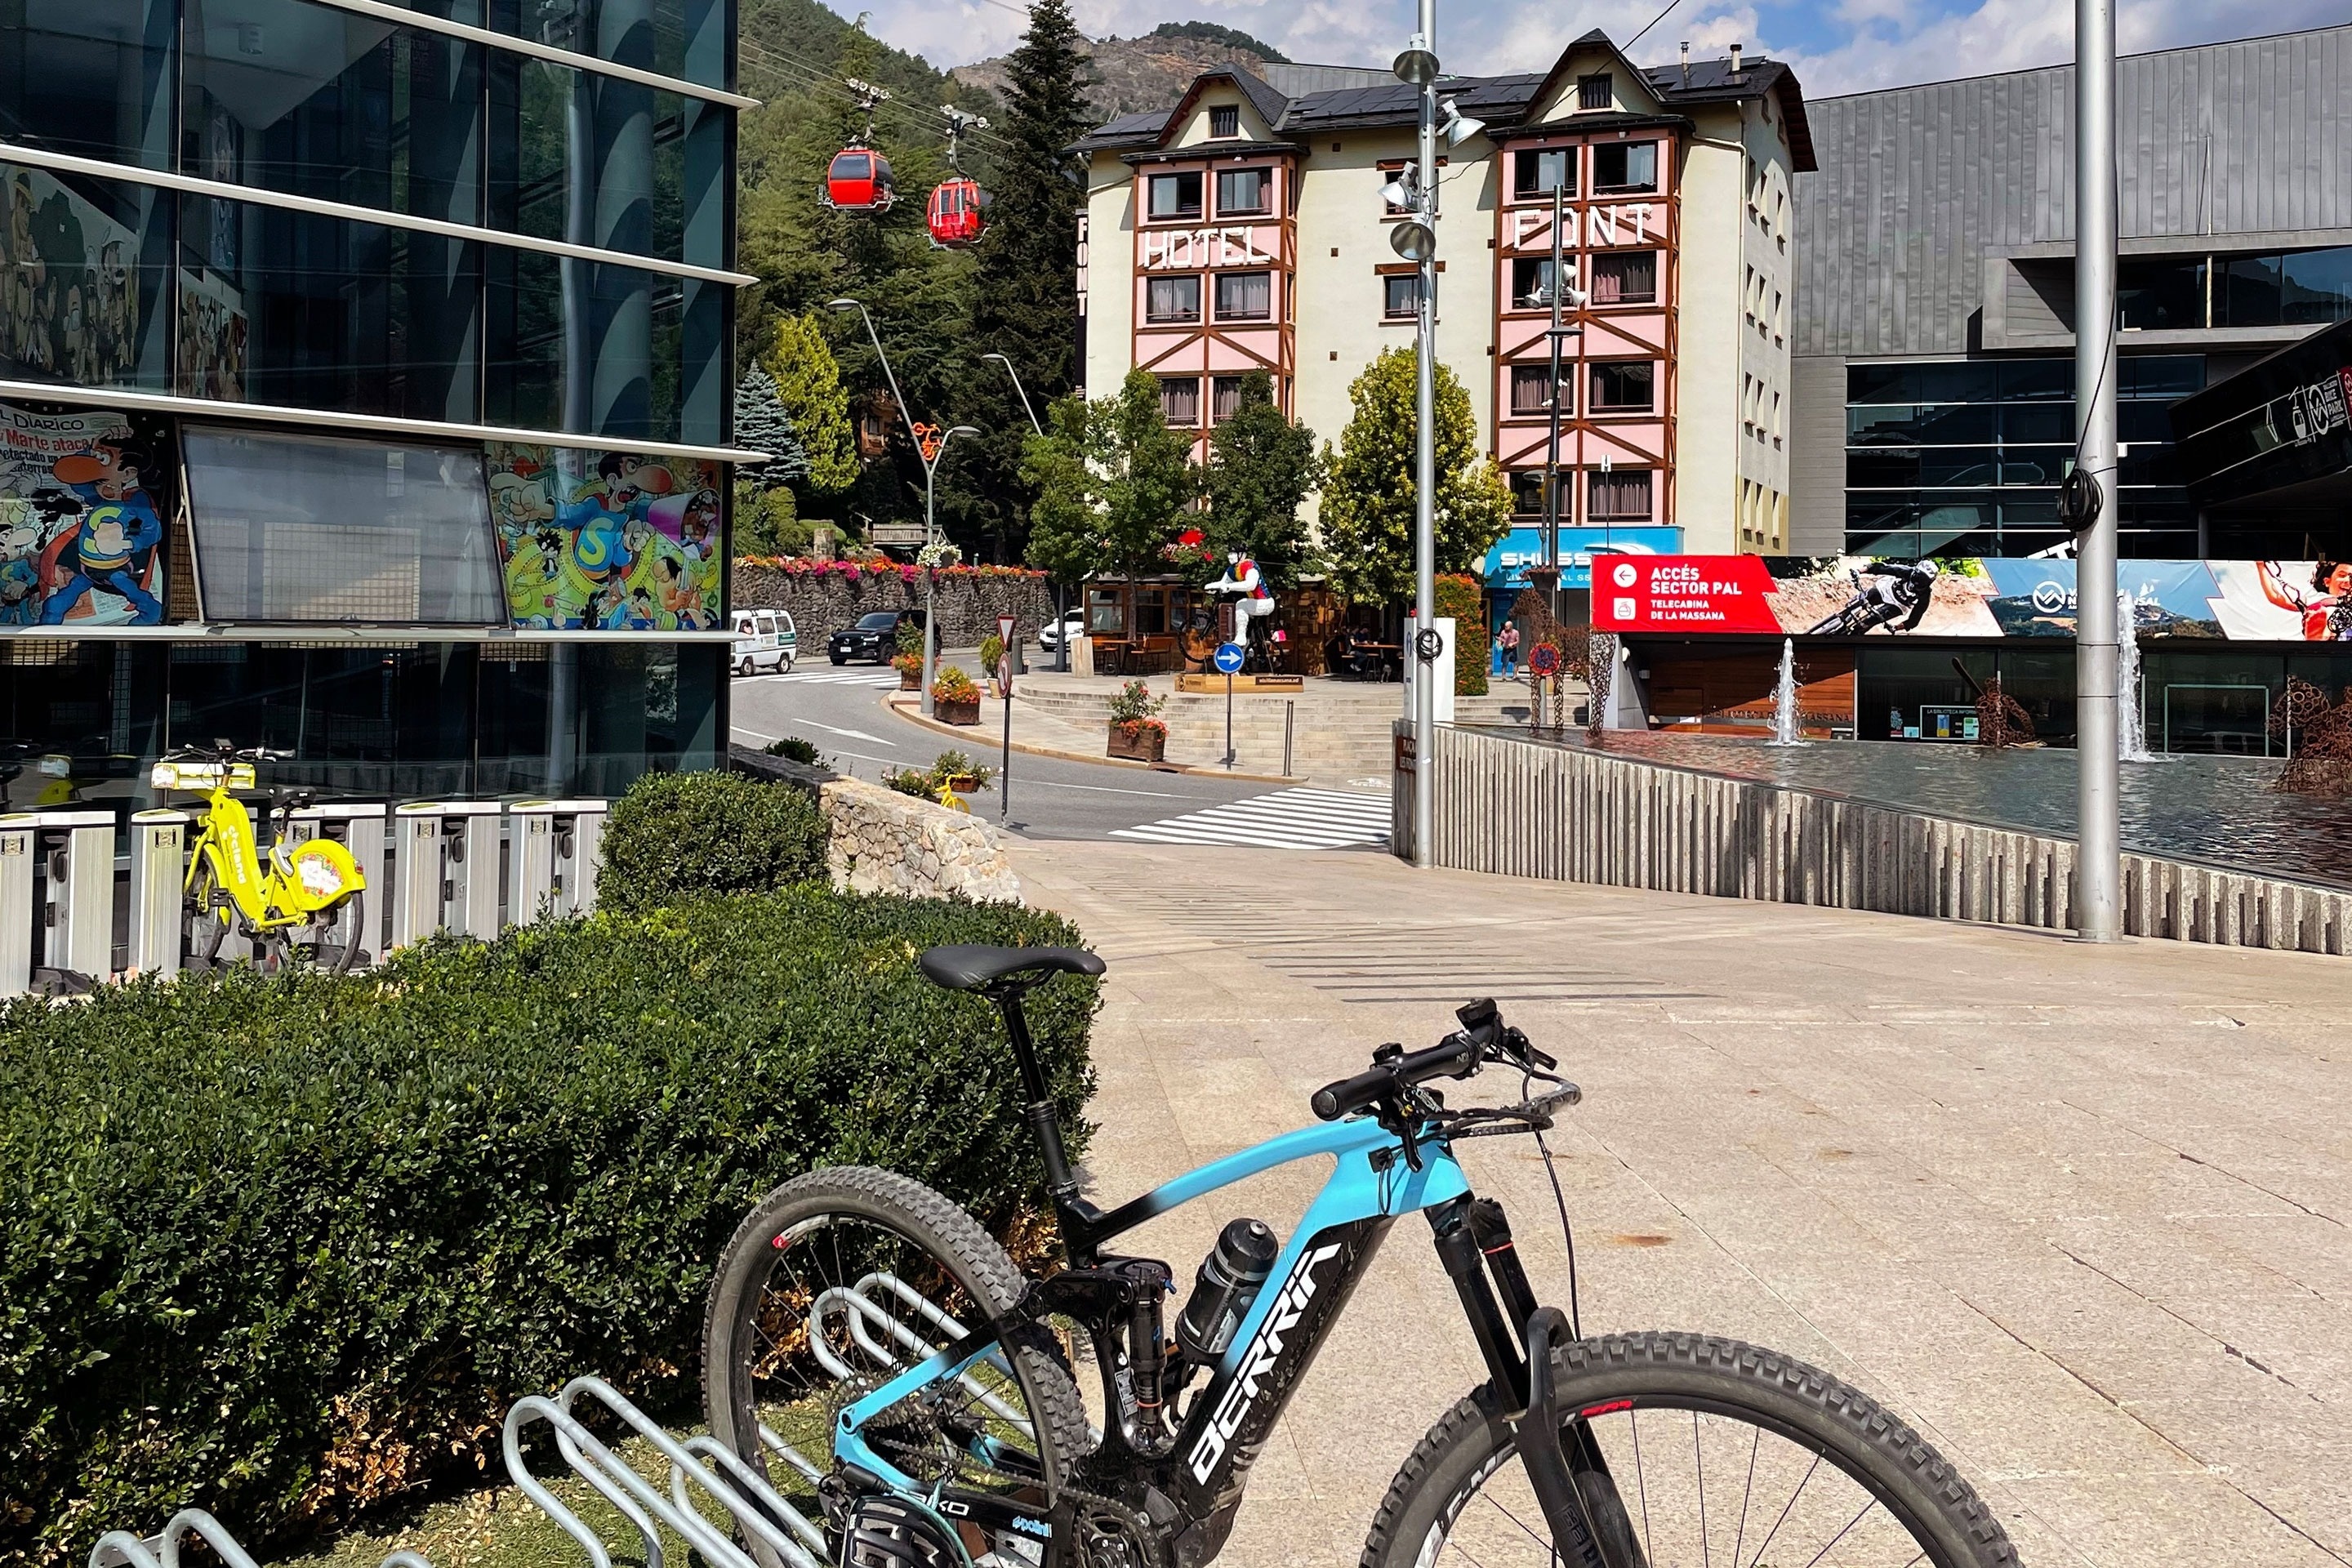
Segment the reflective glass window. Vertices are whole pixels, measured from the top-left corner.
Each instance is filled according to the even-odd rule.
[[[77,155],[155,169],[169,168],[172,153],[174,5],[169,0],[0,0],[0,137]]]
[[[504,624],[507,615],[480,451],[191,426],[182,435],[200,597],[206,620],[243,623]]]
[[[730,111],[680,95],[544,61],[498,53],[490,62],[490,226],[532,236],[703,266],[725,266],[729,256],[724,209]]]
[[[1550,257],[1546,256],[1515,258],[1512,261],[1512,305],[1519,309],[1548,309],[1552,268]]]
[[[0,373],[16,379],[68,381],[82,384],[168,390],[170,329],[168,308],[174,199],[170,193],[121,182],[95,180],[0,163]]]
[[[2281,307],[2283,321],[2292,324],[2332,322],[2352,317],[2352,247],[2288,254],[2282,258]]]
[[[2072,462],[2074,449],[2068,446],[2028,447],[2011,446],[2003,447],[2000,458],[2000,482],[2004,485],[2054,486],[2062,481]]]
[[[2213,325],[2236,327],[2277,325],[2281,319],[2282,258],[2276,255],[2230,258],[2220,261],[2214,301]]]
[[[1197,273],[1179,276],[1150,278],[1146,285],[1146,321],[1153,323],[1192,323],[1200,321],[1202,295],[1201,278]]]
[[[2117,267],[2117,304],[2122,326],[2128,330],[2187,330],[2205,327],[2206,261],[2202,257],[2124,258]]]
[[[1389,320],[1413,319],[1418,315],[1419,281],[1418,273],[1385,274],[1381,279],[1383,286],[1383,316]]]
[[[1575,194],[1575,165],[1572,148],[1523,149],[1514,154],[1514,195],[1520,199],[1549,195],[1564,184],[1568,195]]]
[[[1269,167],[1219,171],[1216,181],[1217,209],[1221,216],[1258,215],[1271,211],[1272,171]]]
[[[1655,365],[1650,361],[1590,361],[1589,407],[1595,412],[1609,410],[1649,410],[1653,405]]]
[[[175,329],[176,388],[184,396],[471,423],[478,414],[481,247],[432,235],[214,198],[182,197]]]
[[[723,88],[730,85],[732,62],[727,58],[733,7],[730,0],[489,0],[490,27],[554,47],[702,85]],[[746,58],[756,67],[765,58],[756,44],[744,41]],[[407,0],[420,9],[434,0]],[[468,7],[475,0],[458,0]]]
[[[1657,180],[1657,144],[1654,142],[1596,143],[1592,150],[1592,184],[1595,191],[1639,192],[1655,190]]]
[[[182,170],[205,178],[471,225],[482,222],[481,50],[477,45],[300,0],[185,0]]]
[[[1511,412],[1515,415],[1547,415],[1549,411],[1551,397],[1550,366],[1547,363],[1516,364],[1511,367]]]
[[[1650,303],[1656,299],[1657,260],[1656,252],[1628,252],[1594,255],[1591,259],[1591,302],[1596,305]]]
[[[1152,220],[1198,218],[1202,213],[1202,174],[1197,172],[1150,176],[1149,183],[1149,216]]]
[[[717,445],[721,437],[726,286],[494,247],[488,253],[486,406],[491,423],[634,439]]]
[[[1265,321],[1271,318],[1272,274],[1266,271],[1226,272],[1215,274],[1215,314],[1221,321]]]

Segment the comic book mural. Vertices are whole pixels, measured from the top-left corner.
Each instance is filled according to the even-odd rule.
[[[160,553],[163,510],[154,492],[167,468],[168,435],[162,424],[104,411],[43,412],[0,403],[0,626],[155,625],[163,620]]]
[[[43,171],[0,164],[0,199],[7,209],[0,224],[0,360],[23,377],[107,385],[131,380],[138,364],[141,314],[137,236]]]
[[[517,627],[673,630],[711,629],[723,626],[719,466],[701,459],[494,443],[487,448],[491,511],[498,528],[510,619]]]
[[[1727,633],[1781,636],[2069,638],[2075,637],[2076,563],[2071,560],[1967,558],[1914,561],[1864,557],[1630,556],[1595,561],[1594,626],[1618,632]],[[2326,561],[2199,561],[2124,560],[2117,564],[2118,593],[2130,595],[2135,633],[2141,639],[2193,638],[2268,642],[2352,641],[2352,563]]]

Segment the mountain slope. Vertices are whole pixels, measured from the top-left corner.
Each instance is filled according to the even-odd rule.
[[[1210,68],[1227,65],[1253,71],[1267,62],[1284,63],[1284,57],[1269,46],[1235,30],[1207,23],[1164,24],[1152,34],[1135,38],[1089,41],[1088,49],[1097,80],[1087,93],[1089,107],[1101,119],[1172,104],[1196,75]],[[956,68],[948,74],[956,81],[1001,96],[1005,83],[1005,58],[999,57]]]

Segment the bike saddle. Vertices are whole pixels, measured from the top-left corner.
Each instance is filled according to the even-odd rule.
[[[1105,972],[1105,962],[1091,952],[1077,948],[996,946],[982,944],[959,944],[930,948],[919,956],[919,968],[934,984],[951,990],[983,990],[1018,975],[1034,974],[1033,984],[1061,972],[1097,976]]]

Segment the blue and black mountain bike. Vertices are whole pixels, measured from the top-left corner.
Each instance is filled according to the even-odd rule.
[[[961,946],[923,953],[926,976],[998,1004],[1023,1078],[1067,1266],[1030,1282],[975,1220],[928,1187],[879,1169],[824,1168],[778,1188],[742,1224],[722,1259],[706,1320],[706,1394],[714,1436],[772,1482],[782,1507],[748,1545],[773,1568],[1194,1568],[1219,1555],[1271,1428],[1397,1219],[1424,1215],[1488,1372],[1405,1459],[1372,1523],[1362,1568],[2000,1568],[2017,1560],[2004,1530],[1966,1480],[1919,1435],[1860,1392],[1796,1359],[1722,1338],[1654,1331],[1582,1338],[1559,1309],[1538,1304],[1499,1205],[1474,1195],[1454,1150],[1465,1138],[1543,1131],[1580,1094],[1487,1000],[1461,1008],[1460,1029],[1429,1050],[1381,1046],[1368,1070],[1312,1096],[1318,1124],[1219,1160],[1106,1213],[1079,1195],[1022,1010],[1024,994],[1059,973],[1100,974],[1102,961],[1083,950]],[[1254,1218],[1229,1223],[1171,1315],[1179,1281],[1164,1261],[1113,1254],[1106,1245],[1150,1218],[1271,1168],[1312,1157],[1331,1161],[1329,1179],[1286,1240]],[[1520,1076],[1520,1103],[1454,1110],[1430,1085],[1494,1065]],[[1353,1376],[1396,1383],[1421,1378],[1412,1344],[1399,1342]],[[1100,1396],[1082,1395],[1077,1369],[1093,1362]]]

